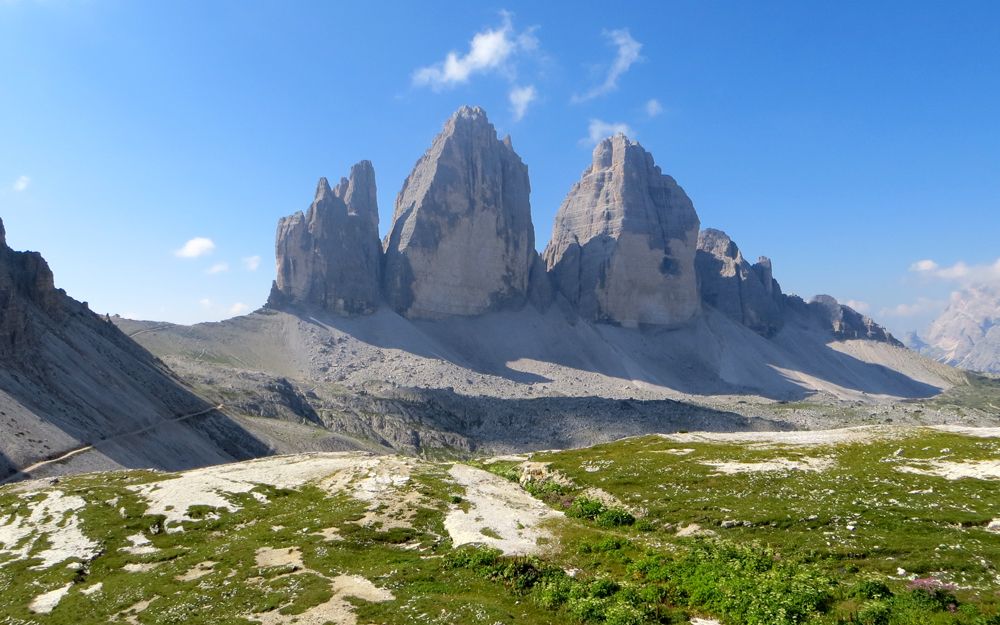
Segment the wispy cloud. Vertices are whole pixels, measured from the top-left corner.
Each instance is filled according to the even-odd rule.
[[[240,315],[250,311],[250,307],[245,304],[241,302],[237,302],[230,306],[227,312],[232,315]]]
[[[210,238],[202,237],[196,237],[189,240],[179,249],[174,252],[176,257],[185,258],[195,258],[209,254],[216,248],[215,244]]]
[[[610,123],[599,119],[590,119],[588,127],[588,137],[580,141],[581,144],[588,145],[595,145],[607,137],[621,133],[634,138],[635,133],[630,126],[625,123],[619,122]]]
[[[645,111],[648,118],[653,118],[659,115],[663,112],[663,108],[661,104],[657,99],[654,98],[647,101],[645,105]]]
[[[412,84],[419,87],[430,87],[436,90],[468,82],[473,75],[494,72],[505,72],[511,77],[514,73],[510,62],[517,53],[534,51],[538,46],[538,41],[534,34],[534,28],[530,28],[520,33],[515,32],[512,21],[512,16],[509,12],[501,11],[501,26],[484,30],[475,34],[470,42],[468,51],[463,54],[453,51],[449,52],[443,61],[432,65],[419,68],[412,75]]]
[[[919,260],[910,266],[910,271],[923,277],[964,284],[1000,282],[1000,257],[995,262],[986,264],[969,264],[961,261],[949,266],[942,266],[930,259]]]
[[[245,269],[249,271],[255,271],[260,267],[261,257],[257,255],[253,256],[245,257],[242,259],[242,263]]]
[[[947,302],[940,300],[921,297],[911,303],[904,303],[891,307],[883,308],[880,312],[881,316],[901,318],[920,316],[939,312],[945,308]]]
[[[520,121],[524,116],[529,105],[537,99],[537,93],[533,84],[525,87],[514,87],[509,94],[509,100],[514,117],[514,121]]]
[[[209,298],[203,298],[199,300],[199,304],[204,308],[209,309],[213,307],[213,301]]]
[[[20,175],[15,181],[12,186],[13,191],[18,192],[22,192],[28,189],[30,185],[31,181],[30,177],[26,175]]]
[[[226,262],[221,262],[214,264],[206,270],[206,274],[217,274],[221,273],[228,272],[230,268],[229,264]]]
[[[605,30],[602,34],[616,49],[616,56],[608,69],[603,82],[581,95],[573,95],[572,102],[583,102],[609,93],[617,89],[619,78],[628,71],[633,64],[642,60],[641,52],[642,44],[632,38],[628,29]]]

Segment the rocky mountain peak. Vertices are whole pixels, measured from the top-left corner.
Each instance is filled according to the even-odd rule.
[[[699,233],[696,265],[702,301],[763,336],[772,336],[783,326],[781,290],[772,275],[771,261],[762,256],[755,265],[750,265],[744,258],[737,244],[723,230],[707,229]]]
[[[416,164],[397,197],[392,227],[386,240],[385,293],[390,305],[405,316],[431,318],[452,315],[471,315],[523,305],[527,295],[529,274],[534,252],[534,235],[529,202],[530,187],[527,168],[508,142],[501,142],[481,107],[462,107],[449,119],[428,150]]]
[[[883,327],[867,316],[863,315],[847,305],[841,304],[834,297],[822,294],[815,296],[808,305],[811,316],[816,319],[833,332],[834,336],[839,340],[864,339],[888,343],[902,348],[902,344]]]
[[[927,343],[916,344],[923,353],[945,363],[972,370],[991,373],[1000,373],[1000,286],[993,284],[973,284],[951,294],[948,305],[929,327],[924,338]]]
[[[556,215],[552,239],[544,254],[546,264],[562,294],[576,305],[585,318],[630,326],[645,324],[672,325],[690,320],[700,309],[694,266],[699,220],[691,201],[672,177],[663,174],[651,155],[637,143],[620,134],[600,141],[593,151],[591,166],[571,189]]]
[[[369,161],[362,161],[352,167],[350,177],[341,179],[336,188],[332,189],[326,177],[319,178],[313,202],[305,213],[299,212],[279,220],[276,237],[277,278],[268,301],[269,306],[278,308],[292,304],[319,308],[341,314],[365,314],[375,310],[380,302],[381,244],[378,234],[378,215],[374,171]]]

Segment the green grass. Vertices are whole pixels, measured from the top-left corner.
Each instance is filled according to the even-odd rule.
[[[712,616],[727,624],[1000,625],[1000,535],[985,528],[1000,512],[1000,480],[946,479],[898,471],[899,467],[939,458],[961,461],[1000,459],[1000,441],[917,429],[897,437],[815,447],[767,447],[714,443],[679,443],[657,436],[634,438],[592,448],[536,454],[531,461],[549,463],[545,476],[523,480],[519,462],[500,462],[482,465],[567,515],[550,526],[556,537],[539,557],[507,557],[484,547],[453,548],[443,522],[448,509],[471,509],[465,492],[448,479],[446,464],[422,463],[405,488],[421,496],[404,514],[409,527],[361,526],[368,505],[343,493],[329,493],[314,485],[292,490],[258,486],[266,504],[249,493],[230,496],[238,511],[193,508],[182,532],[166,533],[163,518],[145,514],[146,504],[127,487],[165,478],[150,472],[120,472],[63,479],[55,488],[88,502],[81,515],[82,531],[101,544],[101,555],[77,568],[33,569],[34,561],[0,561],[0,624],[126,623],[124,612],[139,602],[152,602],[137,620],[144,624],[251,624],[253,612],[276,611],[291,618],[330,599],[330,579],[342,574],[361,575],[396,598],[381,604],[351,599],[360,623],[607,623],[613,625],[687,622],[693,615]],[[828,470],[721,474],[710,462],[759,462],[777,459],[827,458]],[[304,567],[257,567],[256,554],[261,547],[300,550]],[[71,582],[75,584],[51,615],[30,615],[27,605],[38,595]],[[27,515],[40,495],[25,497],[0,489],[0,517]],[[142,533],[158,550],[148,555],[127,554],[128,536]],[[210,573],[196,580],[180,581],[178,577],[204,561],[216,562]],[[327,541],[318,532],[337,527],[342,540]],[[693,523],[703,528],[695,537],[676,534]],[[157,565],[146,572],[125,572],[129,564]],[[80,590],[101,581],[104,591],[86,596]],[[487,526],[483,538],[499,535]]]

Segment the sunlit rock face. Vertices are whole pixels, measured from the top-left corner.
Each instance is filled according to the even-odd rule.
[[[527,167],[513,150],[509,137],[501,142],[482,108],[463,107],[448,120],[428,151],[418,161],[397,197],[392,228],[386,240],[384,291],[389,305],[409,318],[438,318],[453,315],[472,315],[524,306],[528,293],[530,272],[535,252],[529,199],[530,189]]]
[[[268,304],[274,308],[291,304],[317,308],[345,315],[367,314],[378,308],[380,297],[382,248],[378,233],[378,213],[374,172],[370,161],[361,161],[352,167],[349,178],[342,178],[336,187],[331,188],[326,178],[320,178],[313,202],[305,213],[301,211],[279,220],[276,237],[276,253],[277,275]]]
[[[688,321],[701,310],[694,261],[700,222],[692,202],[671,176],[663,174],[651,155],[638,144],[619,134],[596,145],[591,165],[570,191],[557,213],[551,241],[544,253],[544,259],[559,292],[575,305],[584,318],[628,326],[643,324],[674,325]]]

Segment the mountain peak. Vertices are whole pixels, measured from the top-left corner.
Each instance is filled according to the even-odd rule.
[[[494,310],[521,306],[527,297],[528,278],[535,251],[529,199],[530,187],[527,168],[508,142],[501,142],[481,107],[462,107],[451,117],[425,154],[418,160],[397,197],[392,227],[386,240],[385,289],[389,304],[405,316],[431,318],[449,315],[475,315]]]
[[[557,213],[552,240],[545,252],[546,263],[562,293],[577,306],[586,318],[632,326],[640,324],[673,325],[688,321],[700,310],[694,267],[694,257],[700,223],[693,204],[673,178],[663,175],[647,151],[621,133],[600,141],[594,149],[591,167],[572,188]]]
[[[464,120],[475,121],[473,122],[481,121],[488,122],[487,114],[483,108],[479,106],[462,105],[451,117],[450,121]]]

